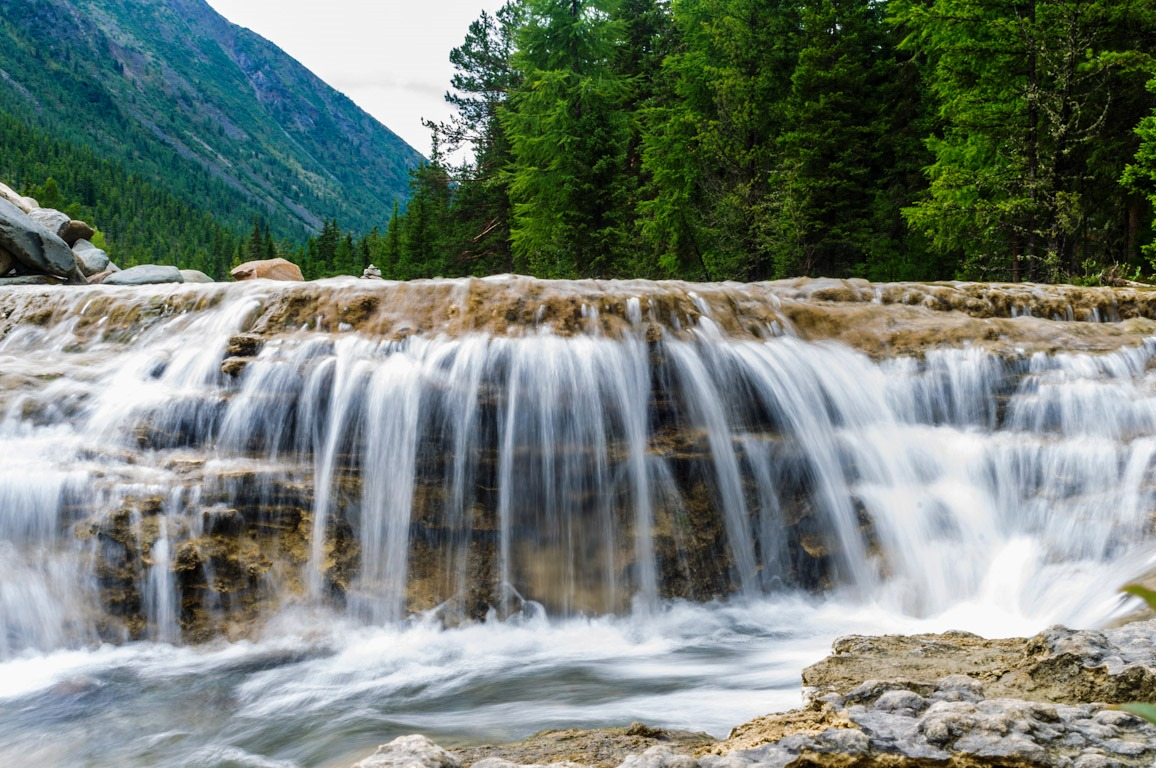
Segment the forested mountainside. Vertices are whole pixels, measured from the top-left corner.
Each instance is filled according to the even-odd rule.
[[[1156,97],[1147,85],[1156,71],[1156,1],[1144,0],[514,0],[496,14],[482,14],[450,57],[457,67],[451,96],[460,116],[437,132],[443,147],[464,143],[473,151],[471,162],[456,168],[437,157],[414,178],[412,201],[376,244],[386,276],[514,271],[554,277],[678,276],[693,279],[761,279],[796,275],[863,276],[879,280],[950,278],[1053,281],[1090,278],[1103,272],[1151,276],[1152,201],[1156,195]]]
[[[333,218],[361,231],[387,220],[395,202],[405,200],[410,171],[422,157],[398,137],[268,41],[225,20],[201,0],[0,0],[0,176],[13,186],[29,188],[53,177],[64,200],[96,209],[96,223],[128,260],[158,236],[155,227],[101,210],[101,177],[114,176],[116,197],[140,209],[151,199],[167,210],[144,215],[177,217],[177,229],[191,228],[201,234],[244,234],[259,216],[275,236],[299,242]],[[155,251],[148,257],[160,261],[192,258]],[[76,172],[64,171],[63,154],[80,163]],[[124,197],[126,186],[141,193]]]

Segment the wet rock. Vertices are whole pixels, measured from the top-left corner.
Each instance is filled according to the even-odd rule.
[[[261,260],[246,262],[232,269],[230,273],[235,280],[267,279],[281,281],[304,281],[303,277],[299,267],[286,259],[276,258],[277,259]]]
[[[78,267],[87,278],[109,269],[110,261],[107,253],[94,245],[88,240],[83,238],[74,241],[72,248]]]
[[[640,755],[630,755],[620,764],[620,768],[697,768],[698,764],[697,760],[691,756],[674,752],[668,745],[658,745],[648,749]]]
[[[0,200],[0,247],[23,266],[35,273],[53,275],[64,278],[72,283],[83,284],[85,280],[77,265],[72,251],[63,240],[37,223],[20,209],[6,200]]]
[[[234,356],[223,359],[221,365],[221,372],[227,376],[234,378],[239,377],[245,370],[256,358],[250,357],[245,357]]]
[[[17,263],[16,258],[6,250],[0,247],[0,276],[6,275],[8,273],[14,268]]]
[[[151,265],[141,265],[114,273],[103,280],[103,284],[107,285],[130,286],[173,283],[183,283],[184,280],[179,269],[173,266]]]
[[[352,768],[461,768],[461,762],[453,755],[424,736],[419,735],[401,736],[382,746],[371,756],[355,764]]]
[[[762,718],[739,728],[711,751],[756,766],[784,766],[802,763],[818,766],[900,766],[904,765],[981,766],[1026,766],[1068,768],[1078,765],[1147,766],[1156,755],[1156,728],[1126,713],[1105,709],[1104,701],[1127,700],[1144,693],[1156,643],[1156,622],[1142,622],[1106,631],[1076,631],[1055,627],[1029,639],[987,640],[959,631],[935,635],[840,638],[834,645],[835,654],[804,671],[804,683],[810,686],[808,710]]]
[[[833,655],[803,671],[804,684],[812,689],[812,700],[849,691],[849,683],[866,678],[886,680],[891,689],[904,688],[938,700],[976,701],[983,697],[1013,696],[1033,701],[1076,703],[1092,701],[1115,703],[1156,698],[1156,622],[1137,622],[1115,629],[1078,631],[1056,626],[1030,639],[1017,638],[989,640],[968,633],[950,632],[937,635],[846,637],[835,642]],[[886,692],[866,684],[858,684],[848,692],[848,703],[871,703]]]
[[[203,528],[206,534],[213,536],[238,536],[245,530],[245,519],[236,509],[213,509],[203,511]]]
[[[246,333],[242,333],[230,337],[226,349],[226,356],[233,357],[254,357],[259,353],[265,342],[265,338],[258,334]]]

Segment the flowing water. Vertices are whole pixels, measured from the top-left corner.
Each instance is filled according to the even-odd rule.
[[[799,703],[799,673],[843,633],[965,629],[995,636],[1026,635],[1057,621],[1084,627],[1112,621],[1127,609],[1116,589],[1153,568],[1153,462],[1156,451],[1156,340],[1135,333],[1097,354],[1038,352],[1026,345],[926,344],[919,355],[888,356],[801,334],[787,305],[807,298],[754,297],[739,288],[635,283],[597,286],[607,300],[574,297],[571,285],[523,284],[549,296],[501,308],[470,301],[479,281],[445,281],[421,287],[336,281],[305,288],[268,284],[5,293],[0,334],[0,765],[343,766],[400,733],[424,732],[446,744],[513,739],[546,728],[646,723],[724,734],[748,718]]]

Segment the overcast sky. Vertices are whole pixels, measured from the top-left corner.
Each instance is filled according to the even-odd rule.
[[[421,125],[421,119],[445,120],[451,112],[442,99],[454,70],[448,60],[449,51],[462,43],[469,25],[484,10],[495,12],[505,0],[207,0],[210,5],[229,20],[272,41],[330,85],[338,89],[427,157],[430,151],[429,132]]]

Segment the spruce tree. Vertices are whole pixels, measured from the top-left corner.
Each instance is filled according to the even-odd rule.
[[[614,276],[628,257],[631,213],[625,180],[625,159],[631,132],[629,114],[623,109],[629,98],[629,83],[610,67],[620,27],[610,16],[607,0],[525,0],[526,19],[520,29],[514,61],[523,81],[501,118],[511,144],[510,194],[515,212],[511,233],[515,268],[545,277]]]
[[[909,30],[906,45],[927,59],[927,79],[939,106],[940,133],[928,141],[936,159],[929,169],[930,192],[906,213],[913,227],[927,234],[935,248],[963,259],[960,275],[979,278],[1054,280],[1077,269],[1082,258],[1105,256],[1104,245],[1118,240],[1125,207],[1123,191],[1102,185],[1104,163],[1096,148],[1126,144],[1128,126],[1107,120],[1128,88],[1121,64],[1142,51],[1134,49],[1152,30],[1152,7],[1149,1],[1124,4],[1108,0],[939,0],[931,5],[916,0],[895,0],[895,18]]]

